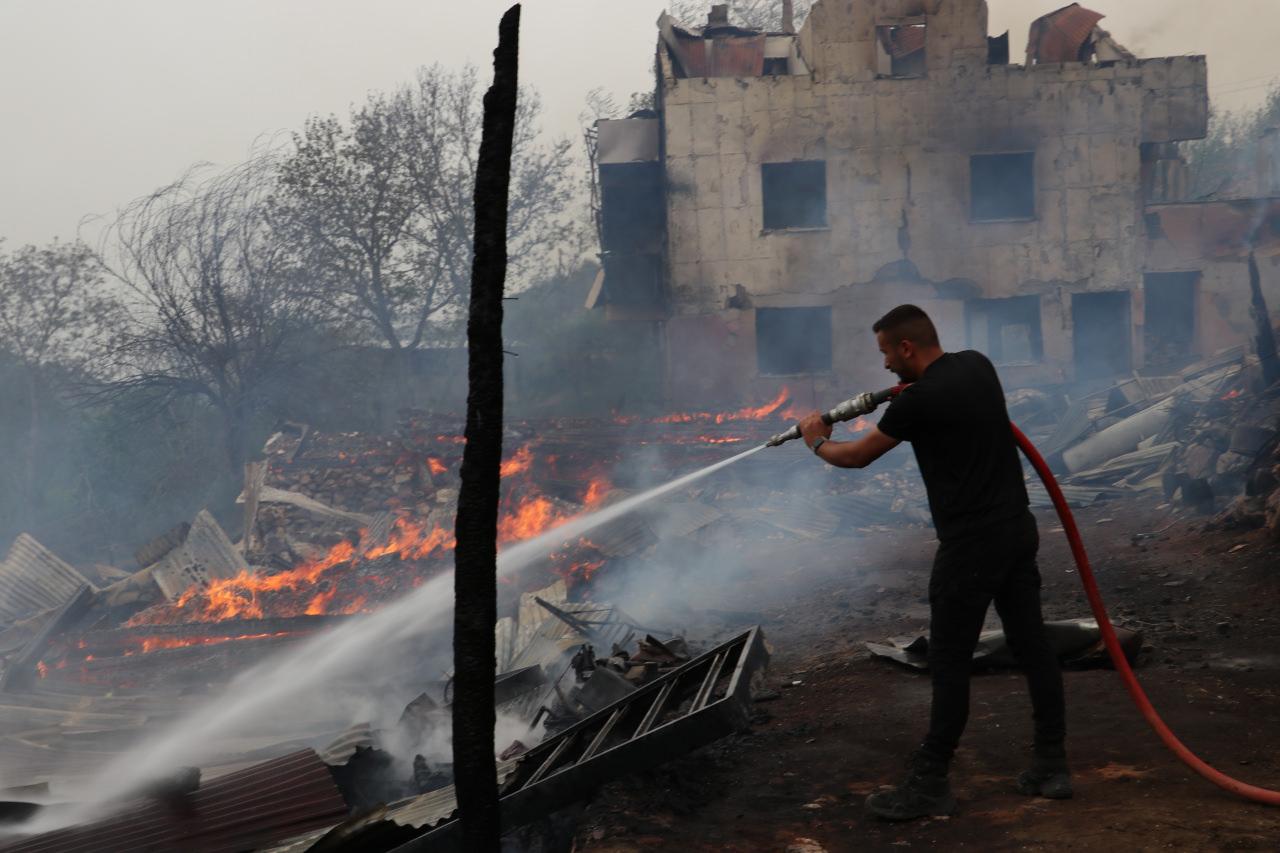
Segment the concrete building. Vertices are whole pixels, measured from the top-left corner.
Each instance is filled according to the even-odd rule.
[[[618,316],[660,326],[669,403],[679,406],[766,399],[786,384],[801,401],[828,402],[888,382],[868,327],[887,307],[913,301],[934,315],[948,349],[977,348],[994,359],[1009,387],[1116,376],[1244,342],[1249,331],[1247,275],[1238,261],[1199,259],[1154,238],[1150,204],[1180,202],[1186,174],[1175,143],[1205,135],[1208,105],[1204,57],[1134,58],[1097,26],[1101,15],[1073,4],[1038,20],[1032,27],[1025,64],[1010,64],[1008,35],[989,38],[984,0],[819,0],[797,33],[758,33],[730,27],[720,6],[700,30],[683,29],[665,15],[660,19],[655,114],[599,124],[605,267],[589,302]]]

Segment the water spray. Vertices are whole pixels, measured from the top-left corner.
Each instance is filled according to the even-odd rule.
[[[828,425],[849,420],[871,413],[881,405],[902,391],[907,385],[900,384],[890,388],[875,392],[864,392],[844,401],[821,415],[823,422]],[[802,436],[798,423],[789,429],[770,438],[765,446],[774,447]]]

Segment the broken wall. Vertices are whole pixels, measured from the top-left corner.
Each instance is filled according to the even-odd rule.
[[[884,381],[868,328],[880,309],[911,299],[933,304],[948,348],[965,347],[964,300],[1032,294],[1040,298],[1042,353],[1037,362],[1001,367],[1008,385],[1070,380],[1073,372],[1071,292],[1124,289],[1140,299],[1144,260],[1140,145],[1204,135],[1207,107],[1205,59],[1191,56],[1098,64],[987,65],[986,5],[980,0],[821,0],[796,39],[813,75],[677,79],[661,50],[664,160],[667,177],[670,395],[679,404],[686,389],[733,396],[756,386],[762,396],[797,379],[761,376],[753,352],[754,308],[830,304],[834,331],[831,374],[801,378],[828,394]],[[970,156],[1032,152],[1034,213],[1001,221],[973,221],[971,205]],[[765,229],[762,165],[822,160],[826,171],[825,224]],[[925,77],[877,77],[877,26],[925,22]],[[697,336],[709,327],[730,342],[720,382],[685,376],[689,360],[708,345]]]

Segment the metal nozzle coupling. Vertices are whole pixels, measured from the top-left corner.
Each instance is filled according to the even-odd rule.
[[[879,392],[864,392],[842,402],[821,416],[824,423],[829,424],[845,421],[870,413],[883,403],[901,391],[904,386],[899,385]],[[765,446],[774,447],[801,436],[798,423],[789,429],[770,438]]]

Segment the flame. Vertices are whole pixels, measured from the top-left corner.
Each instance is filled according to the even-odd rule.
[[[433,456],[429,456],[426,461],[428,466],[429,472],[434,476],[438,476],[446,473],[448,469],[441,459]]]
[[[151,637],[143,638],[141,645],[141,652],[146,653],[158,650],[208,645],[215,645],[235,641],[295,636],[298,632],[285,632],[246,634],[231,636],[159,637]],[[89,656],[85,660],[91,660],[93,656]]]
[[[498,521],[498,540],[503,543],[533,538],[548,529],[566,521],[572,516],[558,512],[549,498],[540,495],[521,501],[512,513],[505,514]]]
[[[582,502],[588,508],[594,507],[602,501],[606,495],[612,488],[611,483],[605,477],[598,476],[592,478],[583,497]]]
[[[790,397],[789,389],[784,386],[773,400],[760,406],[744,408],[736,411],[716,413],[705,412],[693,413],[675,413],[647,419],[651,423],[696,423],[700,422],[720,424],[744,420],[763,420],[778,412]],[[616,414],[613,419],[617,423],[625,424],[637,421],[635,417]],[[782,416],[789,416],[784,411]]]
[[[41,660],[36,663],[36,669],[39,678],[45,678],[48,673],[48,666]]]
[[[1229,400],[1237,398],[1241,395],[1241,391],[1238,389],[1233,389],[1220,397],[1221,400]]]
[[[444,434],[435,436],[437,442],[444,443],[465,444],[466,440],[465,436],[459,435],[442,435]]]
[[[525,472],[531,467],[533,459],[531,448],[529,444],[525,444],[517,450],[513,456],[500,464],[500,476],[504,478]]]
[[[207,586],[194,585],[181,594],[167,609],[170,615],[191,611],[183,614],[188,621],[215,622],[231,619],[266,618],[262,597],[267,594],[304,591],[318,582],[335,567],[378,558],[393,553],[401,559],[424,559],[437,551],[451,550],[455,544],[454,535],[440,527],[431,527],[403,517],[396,521],[385,545],[374,546],[367,540],[367,531],[362,531],[360,548],[346,540],[335,545],[322,557],[277,574],[263,575],[243,570],[234,577],[213,579]],[[362,597],[335,609],[330,606],[339,586],[335,584],[327,590],[308,597],[305,604],[298,602],[284,602],[270,608],[272,617],[357,612],[365,605]],[[151,623],[156,614],[144,610],[124,624],[131,626]]]
[[[698,436],[697,441],[712,444],[724,444],[740,442],[746,440],[742,437],[721,437],[705,435],[703,436]]]

